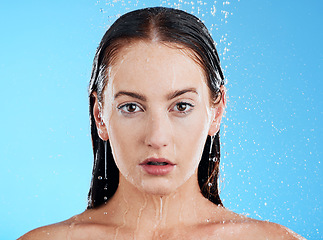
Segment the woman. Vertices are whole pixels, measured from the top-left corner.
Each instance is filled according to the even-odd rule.
[[[179,10],[158,7],[139,10],[123,15],[111,26],[102,39],[94,60],[89,90],[91,130],[94,155],[93,177],[89,194],[89,205],[86,211],[63,222],[40,228],[25,235],[20,239],[303,239],[298,235],[281,225],[252,219],[232,212],[223,207],[218,190],[218,176],[220,157],[219,128],[226,102],[224,78],[214,43],[203,23],[194,16]]]

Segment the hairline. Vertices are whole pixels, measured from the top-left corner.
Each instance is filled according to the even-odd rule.
[[[120,58],[122,52],[134,45],[138,43],[146,43],[150,44],[152,43],[161,44],[167,47],[180,50],[180,52],[188,57],[194,61],[197,65],[201,71],[204,77],[205,84],[208,86],[208,79],[208,74],[198,54],[191,48],[182,43],[180,43],[173,41],[161,40],[156,34],[152,34],[153,38],[143,38],[133,37],[121,38],[117,39],[109,45],[113,47],[109,47],[105,50],[103,59],[102,64],[104,64],[105,68],[104,70],[105,82],[104,86],[102,90],[102,95],[98,97],[103,100],[104,98],[104,93],[105,89],[108,84],[107,83],[109,79],[105,79],[109,76],[109,69],[114,66]],[[212,102],[213,91],[208,87],[209,93],[210,103],[212,106],[213,100]],[[108,56],[107,50],[110,50],[111,54]],[[118,44],[122,45],[118,48],[117,46]],[[104,101],[102,101],[102,105],[104,105]]]

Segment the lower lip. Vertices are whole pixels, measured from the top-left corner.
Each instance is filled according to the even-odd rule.
[[[152,165],[144,164],[140,166],[149,174],[159,176],[167,175],[168,174],[174,169],[175,165],[170,164],[164,165]]]

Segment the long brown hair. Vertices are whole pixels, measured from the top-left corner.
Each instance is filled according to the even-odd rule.
[[[93,108],[95,101],[93,92],[97,93],[98,101],[102,103],[102,94],[105,86],[108,80],[107,70],[118,53],[121,48],[133,41],[143,40],[144,41],[157,41],[161,43],[170,44],[188,49],[192,51],[194,59],[204,70],[211,96],[214,101],[222,96],[220,88],[224,83],[224,78],[216,48],[213,40],[204,24],[196,17],[183,11],[170,8],[158,7],[142,9],[130,12],[117,19],[104,35],[98,48],[94,59],[89,90],[91,133],[94,157],[93,171],[91,185],[88,197],[88,208],[94,208],[109,200],[114,194],[117,189],[119,181],[119,171],[115,163],[110,146],[109,141],[103,141],[98,135],[93,112]],[[201,160],[198,169],[198,181],[202,194],[212,202],[218,205],[223,205],[219,196],[218,181],[220,158],[220,137],[218,132],[215,136],[207,137]]]

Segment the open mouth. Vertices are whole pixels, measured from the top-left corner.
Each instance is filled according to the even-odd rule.
[[[149,174],[151,175],[160,176],[169,174],[175,167],[177,165],[164,158],[148,158],[140,164],[144,171]]]
[[[155,162],[151,161],[146,163],[148,164],[146,165],[150,165],[161,166],[167,165],[170,163],[164,162]]]
[[[176,165],[172,163],[172,162],[165,158],[149,158],[147,159],[141,163],[139,164],[141,165],[158,166],[174,165]]]

